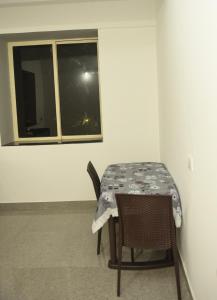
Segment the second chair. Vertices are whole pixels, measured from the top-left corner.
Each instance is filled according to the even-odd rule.
[[[100,180],[96,170],[93,165],[91,161],[89,161],[87,167],[87,171],[89,174],[91,178],[94,188],[97,201],[98,202],[100,195]],[[97,249],[97,255],[101,254],[100,253],[101,239],[102,233],[102,229],[101,227],[98,231]]]

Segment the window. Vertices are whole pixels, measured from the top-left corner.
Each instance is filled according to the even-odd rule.
[[[9,43],[9,50],[13,121],[15,142],[22,143],[74,141],[97,141],[102,140],[100,109],[98,70],[97,47],[97,40],[93,38],[88,39],[73,40],[25,42]]]

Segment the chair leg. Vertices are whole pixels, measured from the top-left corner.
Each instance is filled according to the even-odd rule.
[[[98,232],[98,236],[97,247],[97,255],[101,254],[100,253],[101,239],[102,232],[102,228],[100,228]]]
[[[131,260],[133,264],[134,262],[134,248],[131,248]]]
[[[178,300],[181,300],[181,291],[180,282],[179,267],[179,263],[177,249],[176,245],[174,245],[173,248],[173,254],[174,262],[175,272],[176,280],[177,292]]]
[[[122,247],[123,246],[119,245],[118,252],[118,268],[117,273],[118,271],[117,278],[117,296],[120,297],[120,291],[121,275],[121,270],[122,254]]]

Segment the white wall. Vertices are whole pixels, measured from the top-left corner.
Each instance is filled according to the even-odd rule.
[[[216,136],[217,128],[217,41],[217,20],[216,16],[217,8],[217,2],[210,0],[162,0],[159,11],[158,20],[158,43],[160,114],[161,158],[167,164],[175,179],[180,190],[183,208],[183,224],[180,236],[180,251],[187,273],[194,298],[198,300],[217,300],[217,240],[216,236],[217,226],[217,191],[216,187],[217,179],[217,140]],[[194,158],[194,171],[190,172],[187,166],[189,153]]]
[[[38,7],[29,7],[28,12],[18,7],[15,16],[15,10],[8,8],[0,8],[0,27],[6,33],[15,30],[19,33],[24,27],[30,31],[35,31],[40,19],[41,29],[52,28],[51,24],[55,24],[53,30],[77,26],[76,19],[77,12],[83,12],[79,21],[84,22],[89,22],[89,28],[98,23],[99,29],[99,60],[101,91],[103,143],[55,145],[3,147],[0,148],[0,168],[2,176],[0,182],[0,202],[18,202],[91,200],[95,198],[93,188],[86,171],[87,161],[92,160],[101,176],[107,164],[118,162],[159,160],[158,108],[157,97],[157,82],[155,28],[152,23],[153,12],[148,5],[145,14],[132,8],[131,1],[118,1],[118,3],[95,4],[96,14],[90,14],[93,8],[88,5],[83,4],[72,6],[57,6],[61,17],[53,16],[48,11],[48,6]],[[111,19],[110,26],[103,26],[104,18],[109,22],[109,15]],[[145,1],[138,1],[140,4],[139,8],[144,8]],[[121,23],[128,15],[130,22],[126,25],[125,21]],[[119,27],[114,21],[120,17]],[[143,23],[138,26],[138,19]],[[51,8],[57,10],[56,5]],[[120,8],[120,2],[124,13]],[[47,11],[45,20],[45,11]]]
[[[122,26],[124,24],[134,26],[144,24],[148,25],[155,24],[155,0],[115,0],[98,2],[89,0],[88,2],[70,4],[70,3],[57,4],[25,5],[0,7],[0,33],[27,32],[57,30],[99,28]]]

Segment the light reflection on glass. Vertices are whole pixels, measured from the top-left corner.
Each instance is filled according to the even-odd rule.
[[[86,71],[86,73],[85,71],[82,75],[82,79],[86,82],[90,81],[91,79],[91,73]]]

